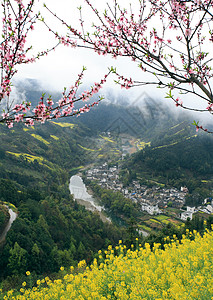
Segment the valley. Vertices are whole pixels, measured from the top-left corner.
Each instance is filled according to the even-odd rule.
[[[199,134],[195,134],[193,126],[189,126],[189,120],[183,115],[179,120],[168,114],[168,119],[153,117],[146,113],[146,127],[141,126],[141,120],[136,120],[134,108],[130,111],[125,107],[107,104],[100,106],[89,113],[77,118],[66,119],[62,122],[56,121],[28,128],[18,124],[11,130],[1,125],[0,130],[1,143],[0,148],[0,201],[9,203],[16,206],[18,215],[7,234],[5,241],[1,244],[0,253],[1,285],[4,289],[18,287],[25,278],[25,270],[30,270],[35,281],[44,273],[56,278],[61,265],[68,269],[70,265],[77,266],[79,260],[85,259],[88,263],[93,260],[98,250],[105,249],[109,245],[117,245],[121,238],[128,246],[138,238],[142,244],[159,240],[163,241],[164,235],[183,232],[185,224],[202,229],[203,218],[210,222],[211,214],[199,211],[194,213],[192,221],[184,221],[180,219],[181,208],[186,210],[187,206],[194,207],[211,205],[208,200],[203,205],[203,200],[212,198],[212,158],[210,154],[213,148],[212,137]],[[97,202],[96,206],[104,207],[103,215],[93,209],[92,204],[83,199],[75,201],[69,190],[70,178],[79,174]],[[6,210],[1,213],[6,216]],[[181,191],[181,187],[187,189]]]

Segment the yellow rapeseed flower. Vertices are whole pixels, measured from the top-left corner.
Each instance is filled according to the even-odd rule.
[[[58,279],[53,282],[45,280],[51,284],[45,284],[44,287],[39,285],[42,280],[37,282],[37,288],[25,290],[21,289],[19,295],[5,295],[4,300],[29,300],[33,299],[46,300],[101,300],[111,299],[126,300],[145,300],[149,299],[154,300],[195,300],[193,299],[206,300],[213,299],[213,232],[206,231],[202,238],[200,234],[193,232],[193,240],[188,239],[190,232],[188,231],[179,244],[173,235],[173,244],[167,240],[167,245],[163,251],[158,243],[154,245],[153,251],[148,243],[144,248],[140,247],[138,250],[128,249],[126,252],[124,246],[119,246],[119,250],[114,253],[111,245],[105,253],[107,258],[102,257],[101,252],[98,253],[101,258],[101,263],[96,259],[90,267],[85,267],[86,261],[79,262],[78,268],[79,273],[74,273],[74,268],[71,266],[71,273],[67,273],[62,279]]]

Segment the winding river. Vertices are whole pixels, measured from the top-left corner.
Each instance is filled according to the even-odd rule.
[[[110,219],[105,216],[102,211],[104,210],[104,207],[100,206],[97,202],[87,191],[87,189],[81,177],[77,175],[75,175],[70,178],[69,190],[70,188],[70,193],[73,194],[75,200],[80,204],[84,206],[89,210],[98,212],[103,222],[111,222]]]
[[[104,207],[98,205],[96,200],[87,192],[87,189],[81,177],[77,175],[75,175],[70,178],[69,190],[70,188],[70,193],[73,194],[75,200],[80,204],[86,207],[86,209],[93,211],[97,211],[101,218],[104,222],[111,222],[111,220],[105,216],[102,212],[104,209]],[[145,231],[140,229],[138,233],[142,233],[144,237],[148,236],[150,234]]]
[[[11,227],[13,222],[14,222],[17,217],[17,213],[16,213],[11,209],[9,209],[10,218],[3,232],[0,236],[0,243],[4,241],[8,231],[9,231]]]

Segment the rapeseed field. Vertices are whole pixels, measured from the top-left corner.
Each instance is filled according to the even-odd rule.
[[[45,279],[37,281],[37,286],[31,289],[27,287],[27,283],[24,282],[19,292],[10,291],[4,296],[4,300],[11,299],[18,299],[23,300],[28,299],[55,300],[75,299],[82,300],[98,300],[117,299],[124,300],[128,299],[135,300],[139,299],[160,300],[172,299],[183,300],[197,299],[201,300],[206,299],[213,299],[213,232],[207,230],[202,237],[197,231],[187,232],[179,242],[174,235],[172,240],[165,238],[166,243],[164,251],[161,249],[160,244],[155,244],[151,251],[149,243],[143,249],[136,238],[136,246],[132,245],[129,250],[120,241],[119,245],[114,250],[110,245],[105,252],[99,251],[99,258],[94,260],[92,266],[86,266],[85,260],[78,263],[78,273],[72,266],[67,273],[62,266],[61,268],[62,279],[51,281],[47,276]],[[29,270],[27,275],[30,276]]]

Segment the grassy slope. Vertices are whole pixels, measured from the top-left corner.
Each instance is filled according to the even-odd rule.
[[[22,296],[15,294],[13,299],[52,299],[100,299],[104,300],[109,299],[135,299],[177,299],[190,300],[194,299],[205,300],[210,299],[213,295],[212,283],[213,277],[213,232],[206,232],[202,238],[199,234],[194,233],[195,237],[191,241],[184,235],[180,244],[174,237],[173,241],[168,241],[165,251],[160,249],[157,243],[152,252],[148,244],[142,249],[139,244],[135,249],[128,250],[121,244],[114,250],[109,246],[108,251],[104,253],[99,252],[99,259],[94,261],[92,265],[85,270],[85,262],[81,261],[78,266],[80,273],[75,274],[72,268],[68,275],[61,267],[61,273],[62,279],[52,282],[48,277],[41,281],[37,281],[37,287],[29,290],[30,274],[28,282],[23,282],[23,287],[20,291]],[[11,299],[13,292],[12,290],[4,299]],[[194,235],[188,231],[188,236]]]
[[[55,174],[58,178],[59,181],[69,179],[62,177],[66,177],[65,171],[71,171],[72,169],[80,166],[86,162],[83,152],[77,145],[77,140],[83,140],[86,132],[78,126],[73,127],[73,124],[68,124],[65,128],[53,123],[49,123],[43,126],[36,126],[32,128],[28,128],[17,125],[12,131],[1,125],[0,128],[1,143],[0,148],[1,167],[0,174],[1,178],[8,178],[17,182],[22,185],[28,184],[29,187],[36,181],[38,185],[44,186],[48,181],[48,173]]]

